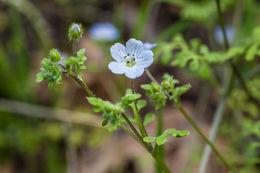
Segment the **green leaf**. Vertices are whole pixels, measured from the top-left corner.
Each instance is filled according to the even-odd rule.
[[[137,108],[139,112],[142,108],[146,107],[147,103],[146,100],[138,100],[137,103]]]
[[[254,58],[258,53],[258,49],[259,45],[258,44],[254,44],[256,45],[251,46],[248,50],[246,54],[246,60],[250,61],[254,59]]]
[[[127,88],[129,89],[126,90],[126,94],[125,95],[129,94],[133,94],[133,93],[132,89]]]
[[[87,97],[88,102],[93,105],[95,106],[100,105],[104,104],[103,103],[103,102],[100,98],[92,97]]]
[[[83,49],[85,48],[81,49],[77,52],[77,56],[79,57],[84,55],[85,53],[85,49]]]
[[[99,98],[91,97],[87,97],[88,102],[92,105],[94,106],[93,111],[95,112],[99,112],[103,111],[104,108],[103,107],[104,103],[102,102],[104,101]]]
[[[149,143],[150,143],[156,140],[156,137],[144,137],[143,140],[144,142]]]
[[[139,94],[127,94],[123,97],[122,98],[122,102],[123,106],[129,106],[129,104],[130,104],[135,100],[136,100],[142,96]]]
[[[189,66],[192,71],[195,71],[199,69],[199,64],[200,66],[199,61],[198,59],[193,59],[190,64]]]
[[[147,91],[147,90],[151,90],[152,89],[150,84],[143,84],[145,85],[141,85],[141,88]]]
[[[51,60],[52,61],[56,63],[60,60],[61,60],[61,56],[57,49],[51,49],[49,53],[49,56]]]
[[[157,145],[160,145],[158,146],[165,144],[167,141],[167,137],[162,135],[158,137],[157,136],[156,141]]]
[[[176,132],[176,129],[170,128],[172,129],[168,129],[163,132],[162,135],[166,136],[171,135]]]
[[[44,78],[42,74],[42,72],[41,72],[37,74],[36,77],[36,82],[41,82]]]
[[[176,131],[172,133],[172,137],[173,136],[177,138],[183,137],[189,135],[190,132],[187,130],[183,130],[185,131]]]
[[[102,121],[102,127],[106,126],[108,123],[108,121],[106,119]]]
[[[154,114],[150,113],[149,113],[145,115],[144,122],[143,121],[144,126],[145,126],[154,120],[155,118]]]

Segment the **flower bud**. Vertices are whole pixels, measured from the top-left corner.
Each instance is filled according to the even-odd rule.
[[[73,22],[69,28],[69,32],[68,35],[70,40],[79,40],[82,36],[83,32],[82,25],[80,24],[74,23]]]
[[[160,86],[158,84],[152,83],[151,84],[151,85],[153,92],[158,92],[160,90]]]
[[[49,58],[50,56],[51,61],[57,63],[60,59],[61,61],[61,57],[57,49],[51,49],[49,53]]]
[[[173,85],[173,82],[171,80],[167,79],[165,79],[162,83],[163,90],[164,89],[168,91]]]

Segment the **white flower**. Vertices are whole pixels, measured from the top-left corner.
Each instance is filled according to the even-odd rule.
[[[95,40],[102,41],[114,41],[118,39],[120,35],[118,30],[113,24],[108,22],[103,22],[105,23],[96,23],[91,26],[90,31],[90,37]]]
[[[157,46],[157,43],[153,43],[145,42],[144,44],[144,48],[148,50],[151,50]]]
[[[133,79],[140,77],[143,73],[145,68],[149,67],[153,62],[153,52],[150,50],[146,50],[142,42],[138,40],[132,38],[132,39],[128,40],[126,44],[126,47],[119,43],[114,44],[110,49],[111,53],[112,56],[115,61],[109,62],[108,67],[113,73],[118,74],[125,74],[128,78]]]

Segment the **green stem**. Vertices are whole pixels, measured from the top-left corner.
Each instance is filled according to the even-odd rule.
[[[131,107],[133,111],[134,117],[135,115],[136,122],[143,137],[144,137],[148,136],[144,126],[141,118],[137,110],[136,102],[134,101],[131,105]],[[134,82],[135,81],[131,80],[131,88],[133,93],[135,93],[134,88]]]
[[[68,75],[72,77],[86,92],[89,96],[93,97],[97,97],[95,95],[83,81],[83,80],[80,79],[75,73],[71,71],[71,72],[72,73],[68,72]],[[76,45],[77,41],[75,40],[72,41],[73,56],[77,57],[76,56],[76,49],[77,51]]]
[[[150,79],[150,80],[156,84],[161,85],[159,83],[153,76],[147,68],[146,67],[145,71],[147,75]]]
[[[77,42],[78,41],[74,40],[72,42],[73,56],[76,57],[76,46]]]
[[[154,155],[152,154],[153,157],[164,171],[166,173],[171,173],[171,171],[170,170],[164,162],[165,161],[162,161],[160,157],[157,156],[159,155]]]
[[[158,136],[162,134],[163,132],[163,120],[162,109],[159,109],[158,112],[158,118],[157,125],[156,136]],[[163,145],[156,147],[154,151],[157,153],[158,157],[159,157],[163,160],[165,159],[164,150],[164,145]],[[157,163],[156,165],[156,172],[158,173],[162,173],[162,170],[161,170],[159,165]]]
[[[134,134],[124,126],[122,124],[121,126],[124,130],[138,142],[146,149],[157,162],[164,171],[166,173],[171,173],[170,169],[167,166],[161,158],[155,153],[157,152],[153,152],[153,148],[151,148],[148,144],[144,142],[142,137],[138,132],[130,121],[125,114],[122,114],[123,118],[124,118],[131,129],[133,130]]]
[[[220,153],[215,147],[213,143],[210,142],[207,138],[201,131],[199,128],[190,117],[183,109],[180,104],[175,105],[177,106],[177,107],[185,118],[192,126],[203,139],[211,148],[222,162],[223,162],[228,169],[234,171],[232,172],[236,172],[234,170],[228,163]]]
[[[131,136],[141,145],[145,148],[148,146],[144,145],[144,143],[139,139],[141,138],[139,138],[126,127],[126,126],[122,124],[120,125],[123,130],[125,131]]]
[[[96,97],[96,96],[88,87],[82,80],[78,78],[78,76],[74,74],[70,74],[71,77],[85,90],[88,95],[92,97]]]
[[[122,115],[122,116],[126,121],[129,126],[138,138],[142,140],[140,141],[144,141],[142,139],[142,137],[131,122],[123,112]]]

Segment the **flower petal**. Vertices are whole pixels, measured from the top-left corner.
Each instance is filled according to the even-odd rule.
[[[108,66],[108,67],[113,73],[118,74],[124,74],[126,72],[127,68],[124,63],[122,63],[115,61],[113,61],[109,63]]]
[[[111,55],[113,58],[114,59],[118,62],[122,62],[124,59],[124,58],[126,55],[127,54],[126,51],[125,47],[121,44],[119,43],[117,43],[113,45],[110,49]]]
[[[144,50],[136,60],[137,65],[142,67],[145,68],[149,67],[153,62],[153,52],[149,50],[145,50],[145,52]]]
[[[138,57],[140,54],[144,49],[143,43],[140,41],[133,38],[131,39],[129,39],[126,43],[126,53],[132,56],[134,55]]]
[[[144,68],[143,68],[139,66],[136,66],[136,65],[132,67],[128,67],[125,73],[125,74],[128,78],[133,79],[140,77],[144,72]]]
[[[150,50],[156,47],[157,45],[157,43],[153,43],[146,42],[144,43],[144,47],[146,50]]]

